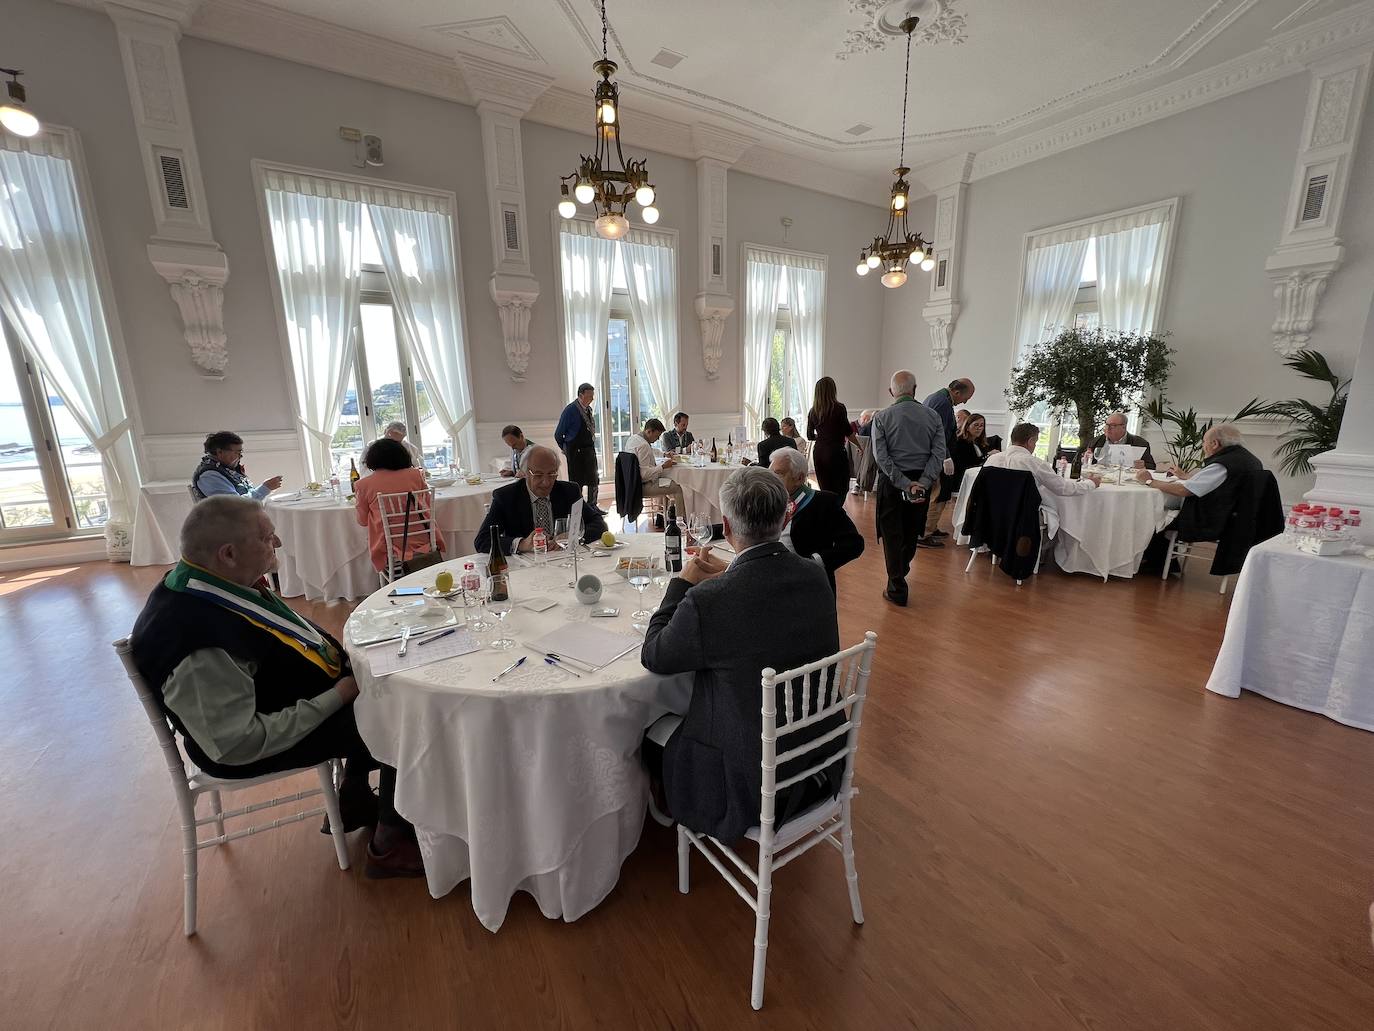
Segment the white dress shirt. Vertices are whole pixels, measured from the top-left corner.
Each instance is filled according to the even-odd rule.
[[[1047,463],[1022,446],[1012,445],[1005,450],[992,455],[987,460],[984,467],[996,467],[1031,472],[1035,478],[1040,493],[1042,506],[1046,511],[1051,538],[1056,534],[1059,521],[1056,497],[1082,494],[1095,489],[1096,485],[1091,479],[1072,480],[1063,478]]]
[[[630,436],[627,442],[626,451],[635,455],[639,462],[642,480],[650,484],[656,483],[663,474],[661,464],[649,442],[641,434],[635,434]]]

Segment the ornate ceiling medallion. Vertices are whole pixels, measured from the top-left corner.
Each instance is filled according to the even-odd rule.
[[[874,52],[885,48],[890,40],[905,35],[901,25],[908,17],[917,16],[921,22],[911,38],[912,45],[958,45],[966,42],[967,24],[966,16],[954,10],[962,0],[849,0],[849,12],[865,17],[871,23],[862,28],[849,30],[835,56],[842,61],[853,55]]]

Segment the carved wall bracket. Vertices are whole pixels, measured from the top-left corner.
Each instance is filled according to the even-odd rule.
[[[226,375],[228,361],[227,338],[223,323],[223,287],[228,278],[228,259],[217,247],[155,243],[148,246],[150,260],[158,274],[169,284],[170,292],[182,319],[185,342],[190,349],[192,359],[205,378],[222,379]]]
[[[928,302],[923,309],[923,316],[929,327],[931,338],[931,359],[935,369],[941,372],[946,370],[951,352],[950,337],[959,312],[959,305],[949,300]]]
[[[1341,262],[1338,257],[1327,262],[1286,266],[1269,266],[1266,270],[1274,285],[1274,296],[1277,303],[1277,317],[1272,327],[1274,348],[1281,355],[1288,356],[1308,346],[1311,333],[1316,323],[1317,310],[1330,278]]]
[[[723,352],[723,337],[725,322],[734,310],[734,301],[726,294],[701,293],[695,299],[694,306],[698,317],[702,339],[702,361],[708,380],[718,379]]]
[[[507,363],[513,382],[524,382],[528,368],[530,355],[529,326],[532,307],[539,295],[539,284],[533,277],[525,276],[494,274],[489,283],[491,295],[498,309]]]

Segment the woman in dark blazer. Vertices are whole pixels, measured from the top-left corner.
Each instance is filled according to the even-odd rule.
[[[986,422],[982,415],[972,414],[965,422],[955,440],[952,455],[954,466],[954,473],[952,477],[953,492],[957,493],[960,489],[966,471],[970,468],[981,467],[989,456],[1001,449],[993,444],[986,436]]]
[[[850,422],[845,405],[837,400],[837,386],[831,377],[826,376],[818,380],[815,387],[813,405],[807,416],[807,438],[815,442],[812,455],[817,482],[821,489],[843,497],[849,489],[850,469],[846,443],[852,436]]]

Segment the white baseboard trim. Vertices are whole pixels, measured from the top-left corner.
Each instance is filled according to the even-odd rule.
[[[289,484],[305,483],[305,468],[299,435],[289,428],[255,431],[236,431],[244,442],[246,466],[255,482],[280,473]],[[142,439],[143,452],[148,465],[145,479],[149,481],[188,481],[203,451],[205,432],[171,434],[146,434]]]
[[[95,561],[108,561],[104,536],[66,540],[37,542],[0,548],[0,572],[5,572]]]

